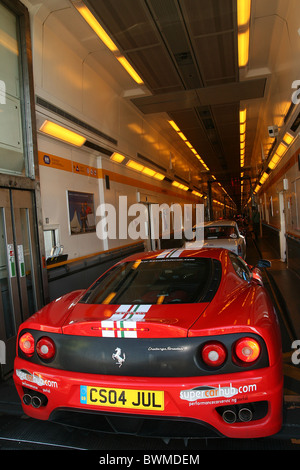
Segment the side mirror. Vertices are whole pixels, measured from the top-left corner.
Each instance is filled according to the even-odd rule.
[[[265,259],[261,259],[261,261],[260,259],[256,265],[256,267],[261,268],[270,268],[272,265],[271,261]]]

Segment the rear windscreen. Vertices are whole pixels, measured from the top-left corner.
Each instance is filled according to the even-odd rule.
[[[220,239],[233,238],[237,238],[238,235],[235,227],[233,226],[213,226],[209,227],[205,227],[204,230],[204,238],[208,240],[211,239]]]
[[[167,304],[200,302],[211,300],[212,293],[216,290],[221,269],[220,261],[204,258],[192,259],[188,258],[164,259],[139,260],[132,262],[125,262],[114,267],[98,280],[84,295],[82,302],[92,304]]]

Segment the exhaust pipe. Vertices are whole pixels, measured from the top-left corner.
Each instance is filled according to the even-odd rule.
[[[27,394],[24,394],[23,399],[23,403],[28,406],[31,405],[32,401],[32,399],[31,395]]]
[[[253,416],[252,411],[248,408],[241,408],[239,411],[238,416],[241,421],[246,422],[251,421]]]
[[[237,418],[236,414],[233,410],[229,409],[228,409],[223,412],[222,417],[225,422],[229,424],[234,424]]]
[[[31,403],[34,408],[38,408],[42,405],[42,401],[40,397],[36,396],[33,396],[32,399]]]
[[[260,401],[256,402],[252,402],[234,405],[224,406],[217,407],[216,410],[225,423],[232,424],[236,422],[244,423],[248,423],[251,421],[255,421],[262,418],[266,416],[268,409],[268,403],[265,401]]]
[[[35,394],[27,393],[26,392],[23,396],[22,400],[24,404],[28,406],[31,405],[35,408],[38,408],[47,404],[48,400],[46,396],[40,393],[38,395],[37,393],[39,392],[33,392],[37,394]]]

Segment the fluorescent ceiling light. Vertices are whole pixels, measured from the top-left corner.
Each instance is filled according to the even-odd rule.
[[[244,67],[248,64],[249,56],[249,29],[246,29],[248,30],[242,33],[238,33],[238,57],[239,67]]]
[[[251,0],[237,0],[237,11],[238,33],[238,57],[239,67],[243,67],[248,64],[249,54],[249,35],[251,7]]]
[[[154,178],[159,180],[163,180],[165,177],[163,174],[156,172],[155,175],[153,175]]]
[[[170,120],[168,121],[169,123],[177,133],[178,132],[181,130],[179,128],[173,120]]]
[[[274,155],[268,165],[268,167],[272,170],[276,167],[279,162],[281,158],[279,155],[275,154]]]
[[[180,129],[175,122],[176,121],[170,120],[168,120],[169,123],[181,138],[182,139],[183,139],[186,144],[195,155],[196,157],[201,163],[207,171],[210,171],[208,167],[204,162],[201,157],[197,154],[197,152],[193,147],[189,141],[187,140],[186,136],[182,133]]]
[[[246,108],[242,109],[240,111],[240,123],[245,123],[246,119]]]
[[[126,157],[121,154],[116,152],[115,152],[111,155],[110,159],[118,163],[124,162],[123,161],[125,158]]]
[[[143,80],[141,78],[134,69],[124,56],[122,56],[116,44],[112,41],[110,37],[91,12],[85,5],[81,0],[73,0],[72,2],[75,7],[80,14],[94,31],[100,39],[114,54],[116,58],[124,68],[130,76],[134,79],[137,84],[143,84]]]
[[[255,188],[254,193],[257,193],[259,190],[261,186],[258,184],[257,185]]]
[[[189,187],[183,184],[176,181],[173,181],[172,184],[174,186],[185,191],[186,191],[190,188]]]
[[[68,129],[49,120],[45,120],[41,127],[39,129],[40,131],[58,139],[72,144],[78,147],[82,146],[86,142],[86,138]]]
[[[244,165],[245,145],[246,135],[245,136],[246,131],[246,116],[247,112],[246,108],[242,108],[244,109],[240,109],[239,115],[240,123],[240,165],[243,169]]]
[[[288,145],[290,145],[294,139],[294,138],[291,134],[287,132],[284,136],[283,139],[284,142]]]
[[[261,185],[264,184],[264,183],[269,176],[269,174],[265,172],[264,172],[259,182]]]
[[[181,132],[178,132],[178,135],[185,141],[187,141],[187,139],[185,135]]]
[[[139,163],[132,160],[129,160],[125,165],[135,170],[143,173],[146,175],[154,178],[161,181],[165,178],[165,175],[161,174],[150,168],[146,167]]]
[[[130,160],[126,163],[126,167],[127,166],[138,171],[142,171],[144,167],[144,166],[132,160]]]
[[[237,16],[238,26],[241,27],[247,27],[249,23],[250,19],[251,7],[251,0],[238,0],[237,3]]]
[[[149,176],[154,176],[156,172],[154,170],[147,167],[144,167],[142,171],[142,173],[143,173]]]
[[[177,125],[173,120],[168,120],[169,123],[181,138],[195,155],[198,160],[200,161],[204,168],[208,171],[210,171],[209,167],[206,165],[202,158],[198,155],[196,150],[193,147],[191,143],[187,140],[186,136],[182,133],[180,129]]]
[[[193,194],[199,197],[203,197],[203,193],[202,195],[200,192],[193,190],[192,193]]]
[[[282,142],[281,142],[276,151],[276,153],[280,156],[284,155],[283,154],[287,149],[286,145]]]
[[[75,7],[81,15],[102,41],[112,52],[118,52],[118,48],[117,47],[93,15],[90,10],[86,7],[82,1],[74,1],[73,3]]]
[[[143,80],[141,78],[134,69],[124,56],[115,57],[117,58],[117,59],[128,73],[135,81],[135,82],[139,84],[143,84]]]

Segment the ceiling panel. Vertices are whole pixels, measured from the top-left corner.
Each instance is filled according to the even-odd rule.
[[[236,58],[232,54],[235,48],[235,42],[232,32],[224,33],[213,36],[200,37],[195,40],[196,52],[197,58],[198,56],[202,72],[202,76],[206,85],[212,84],[232,82],[236,81],[236,73],[237,69],[236,64]]]
[[[233,30],[235,22],[233,15],[233,11],[235,8],[235,3],[231,0],[185,0],[181,0],[180,4],[185,16],[189,23],[191,32],[194,36],[207,35],[213,35],[225,30]]]
[[[145,83],[151,89],[153,93],[163,93],[180,90],[182,89],[182,84],[180,79],[169,56],[165,50],[160,44],[152,47],[149,47],[145,50],[139,50],[127,52],[127,57],[135,66],[140,76],[142,76]]]
[[[142,48],[159,43],[159,37],[154,23],[150,20],[150,16],[144,2],[139,0],[89,0],[89,5],[100,19],[102,24],[110,33],[123,51],[126,51],[138,48]]]

